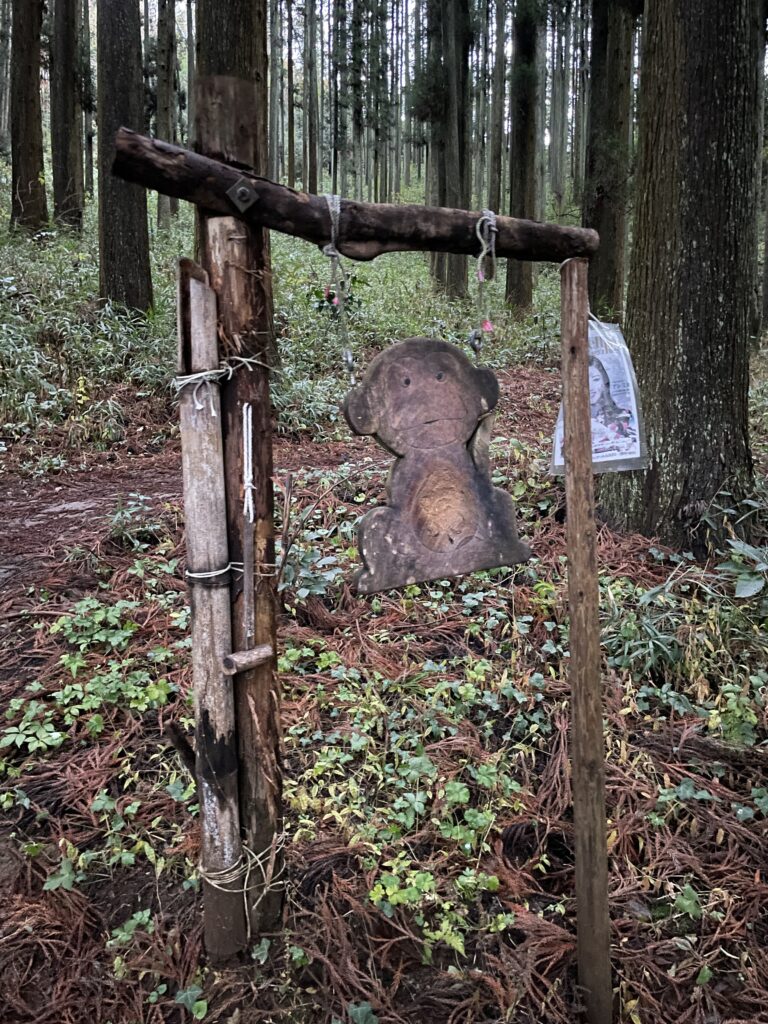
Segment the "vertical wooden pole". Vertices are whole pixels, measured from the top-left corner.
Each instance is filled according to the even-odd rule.
[[[219,356],[225,360],[250,359],[249,369],[242,366],[221,386],[229,558],[242,563],[244,549],[253,544],[255,567],[254,646],[268,645],[276,651],[275,621],[271,409],[268,368],[274,356],[271,280],[268,237],[265,230],[251,228],[234,217],[200,218],[197,225],[201,259],[218,299]],[[243,162],[261,173],[266,165],[266,5],[245,0],[198,0],[198,47],[195,146],[206,155]],[[279,839],[282,828],[282,780],[279,688],[274,657],[234,677],[238,754],[240,819],[244,844],[255,858],[249,877],[248,908],[252,935],[281,926],[283,891],[278,879],[283,870]],[[253,407],[254,520],[244,546],[242,407],[248,401]],[[241,575],[231,588],[232,649],[241,651],[247,648],[243,618],[244,595]]]
[[[584,259],[571,259],[561,266],[561,316],[564,435],[570,622],[570,679],[572,710],[571,743],[574,814],[578,960],[579,980],[583,988],[588,1024],[610,1024],[612,1017],[612,994],[610,952],[610,926],[607,891],[607,855],[603,724],[600,661],[600,637],[588,369],[588,262]]]
[[[246,946],[246,922],[242,889],[245,881],[240,833],[234,703],[231,678],[223,673],[222,659],[231,653],[228,556],[219,384],[208,382],[183,388],[180,398],[180,418],[188,577],[192,612],[192,655],[196,726],[196,771],[202,833],[201,863],[203,876],[205,946],[213,961],[225,960]],[[187,375],[218,368],[216,298],[202,270],[190,261],[182,261],[179,270],[179,374]],[[203,576],[223,570],[220,576]]]

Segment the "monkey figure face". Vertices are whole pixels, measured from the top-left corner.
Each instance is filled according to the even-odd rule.
[[[406,456],[410,450],[423,451],[469,442],[480,420],[494,408],[498,400],[498,385],[495,377],[489,370],[474,367],[461,351],[448,343],[430,339],[412,338],[381,353],[372,363],[363,384],[349,395],[345,407],[345,415],[352,429],[359,434],[373,434],[396,455]]]

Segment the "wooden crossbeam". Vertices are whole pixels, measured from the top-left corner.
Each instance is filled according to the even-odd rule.
[[[193,203],[207,214],[233,216],[250,224],[279,231],[321,246],[331,241],[331,218],[325,198],[298,192],[256,175],[251,169],[211,158],[121,127],[116,136],[116,155],[112,173],[126,180]],[[419,205],[371,204],[342,199],[337,246],[341,254],[357,260],[369,260],[388,252],[415,250],[477,255],[481,248],[476,232],[479,213]],[[561,262],[572,257],[589,257],[597,251],[600,239],[594,230],[499,216],[497,222],[496,255],[524,260]],[[242,212],[226,193],[238,185],[252,191],[252,205]]]

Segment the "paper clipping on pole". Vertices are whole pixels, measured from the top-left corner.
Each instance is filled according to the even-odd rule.
[[[649,464],[639,394],[630,354],[619,325],[602,323],[592,318],[589,323],[589,395],[590,399],[593,464],[593,473],[644,469]],[[556,475],[564,473],[564,429],[562,402],[556,423],[550,471]]]

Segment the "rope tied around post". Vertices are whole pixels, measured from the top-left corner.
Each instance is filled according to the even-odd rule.
[[[205,385],[209,385],[208,396],[209,406],[211,417],[216,419],[218,415],[216,411],[210,386],[219,383],[224,380],[231,380],[237,370],[244,368],[253,373],[255,366],[266,366],[263,362],[255,358],[240,356],[233,356],[228,361],[223,361],[218,369],[209,369],[175,377],[170,383],[177,397],[187,387],[193,387],[193,398],[195,409],[200,412],[205,406],[198,396],[201,388]]]
[[[486,260],[490,258],[493,278],[496,274],[496,240],[498,233],[497,217],[495,213],[488,209],[484,209],[476,225],[475,232],[481,247],[478,257],[476,274],[478,285],[478,317],[479,325],[470,332],[468,343],[478,357],[482,346],[483,334],[493,332],[494,326],[491,319],[485,290],[486,278]]]
[[[242,893],[245,911],[247,938],[249,943],[252,936],[251,923],[251,914],[269,893],[284,889],[286,884],[283,879],[286,869],[285,859],[281,860],[279,869],[276,874],[274,870],[278,853],[284,848],[286,840],[286,832],[274,836],[272,844],[259,855],[243,844],[241,854],[233,864],[227,868],[216,871],[206,871],[200,863],[197,868],[199,877],[208,885],[220,891]],[[262,889],[258,897],[249,908],[248,893],[255,889]],[[252,877],[256,871],[261,877]]]

